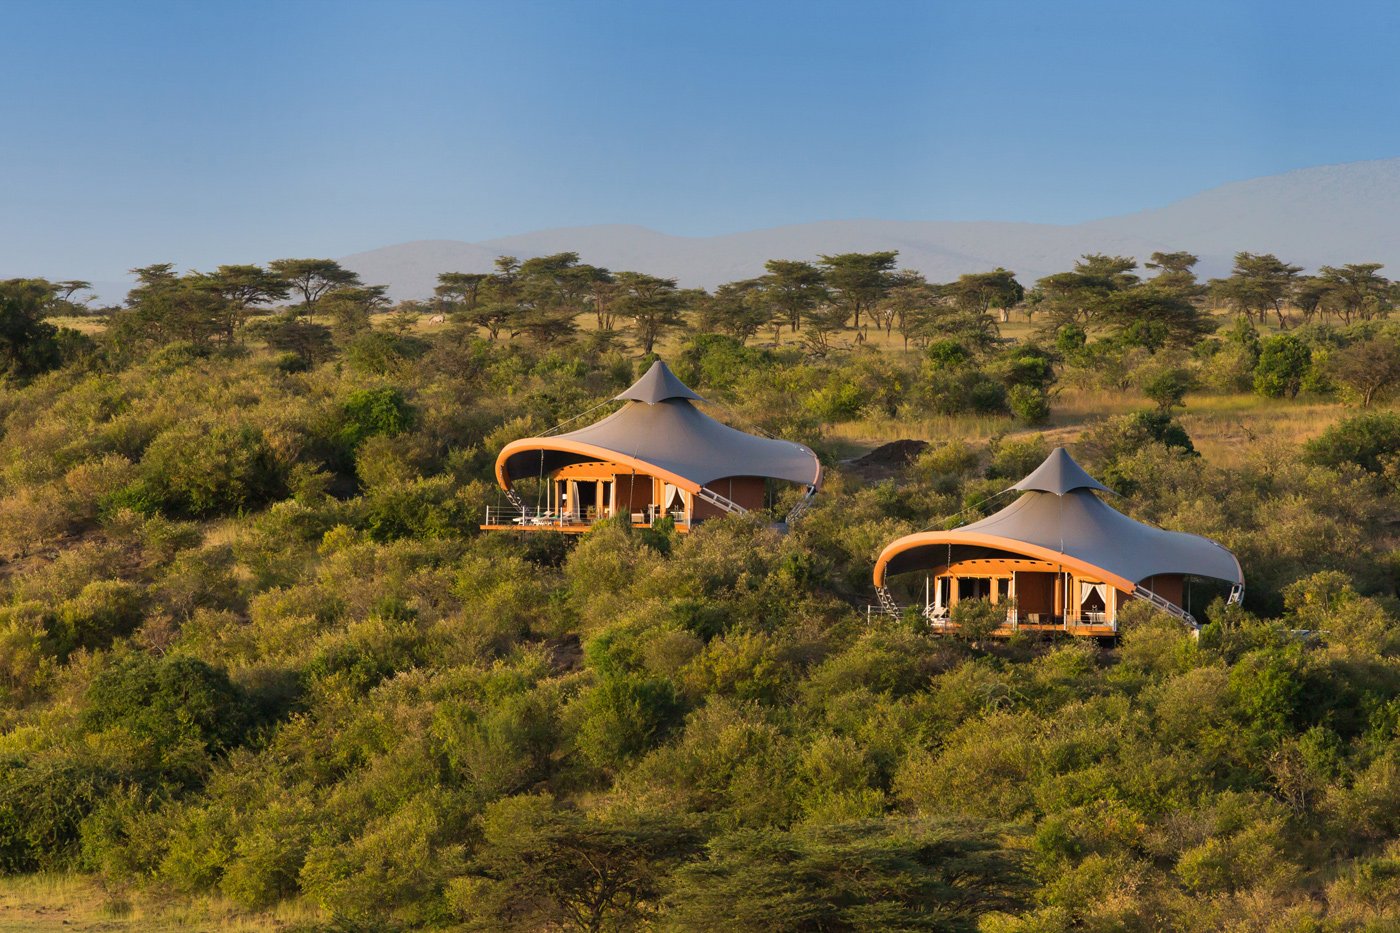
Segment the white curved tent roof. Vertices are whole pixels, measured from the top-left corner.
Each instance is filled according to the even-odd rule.
[[[1163,530],[1129,518],[1099,499],[1092,490],[1107,489],[1083,471],[1062,448],[1057,448],[1038,469],[1012,488],[1026,490],[1016,501],[990,516],[957,529],[919,533],[896,540],[883,551],[876,568],[876,585],[883,585],[885,576],[947,563],[950,555],[954,560],[1022,553],[1087,570],[1098,570],[1124,589],[1160,574],[1183,574],[1244,584],[1241,567],[1232,553],[1214,541],[1197,535]]]
[[[599,459],[634,464],[639,471],[661,476],[691,490],[726,477],[759,476],[818,486],[822,471],[816,455],[803,444],[749,435],[720,423],[693,406],[692,401],[701,398],[681,382],[662,361],[656,361],[648,372],[617,399],[627,401],[622,408],[593,425],[556,436],[518,440],[506,446],[497,461],[497,475],[504,486],[513,480],[545,474],[570,463]]]

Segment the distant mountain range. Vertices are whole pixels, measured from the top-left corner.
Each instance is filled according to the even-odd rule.
[[[766,259],[816,259],[820,254],[898,249],[900,266],[920,271],[933,281],[948,281],[963,273],[1007,267],[1027,286],[1044,275],[1068,269],[1083,253],[1097,252],[1146,258],[1154,251],[1189,250],[1202,258],[1197,270],[1203,278],[1228,274],[1235,251],[1270,252],[1307,269],[1350,262],[1382,262],[1389,277],[1400,278],[1400,158],[1315,167],[1223,185],[1161,208],[1071,225],[998,222],[844,220],[809,223],[710,237],[677,237],[640,226],[610,225],[556,228],[480,242],[437,240],[406,242],[340,258],[369,284],[387,284],[394,299],[430,297],[440,272],[487,272],[500,254],[523,259],[566,251],[577,251],[586,262],[616,270],[633,270],[678,279],[683,286],[708,287],[761,274]],[[120,303],[130,282],[96,282],[93,286],[103,302]]]
[[[1158,209],[1071,225],[988,222],[826,221],[709,237],[677,237],[639,226],[613,225],[558,228],[474,243],[446,240],[408,242],[344,257],[341,261],[368,282],[388,285],[396,299],[430,296],[440,271],[486,272],[499,254],[526,258],[573,250],[587,263],[675,278],[684,286],[708,287],[761,274],[768,258],[813,259],[824,253],[898,249],[901,266],[920,271],[933,281],[947,281],[962,273],[1007,267],[1028,285],[1041,276],[1067,269],[1087,251],[1136,256],[1141,261],[1155,251],[1189,250],[1202,258],[1198,271],[1203,277],[1227,274],[1235,251],[1270,252],[1306,268],[1350,262],[1386,262],[1388,274],[1400,278],[1400,158],[1317,167],[1223,185]]]

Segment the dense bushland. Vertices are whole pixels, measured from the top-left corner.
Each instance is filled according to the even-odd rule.
[[[619,929],[1389,929],[1400,916],[1400,558],[1400,432],[1394,411],[1362,412],[1302,443],[1258,445],[1223,465],[1200,455],[1181,419],[1183,400],[1236,391],[1376,405],[1335,363],[1397,337],[1378,313],[1261,334],[1253,305],[1216,336],[1208,313],[1092,267],[1042,290],[1041,334],[1003,341],[995,311],[1026,296],[865,292],[854,277],[822,298],[802,293],[802,271],[784,267],[787,330],[836,305],[867,316],[924,308],[935,323],[906,350],[820,340],[776,343],[702,328],[703,316],[754,310],[736,290],[676,302],[674,322],[619,335],[604,316],[644,313],[650,283],[639,280],[586,331],[554,337],[577,262],[516,271],[513,319],[487,280],[461,283],[455,322],[425,333],[344,282],[273,316],[155,266],[131,305],[93,338],[64,338],[42,319],[42,288],[12,286],[41,351],[14,354],[0,415],[0,871],[76,870],[149,892],[218,892],[254,910],[295,897],[322,907],[328,926]],[[1064,439],[1139,518],[1214,537],[1239,554],[1251,586],[1244,609],[1228,609],[1199,587],[1191,609],[1210,623],[1195,640],[1171,620],[1136,612],[1120,644],[960,641],[930,636],[912,619],[867,623],[873,557],[895,535],[997,509],[995,496],[1042,457]],[[725,421],[807,441],[828,460],[828,483],[812,512],[784,536],[762,515],[710,521],[689,535],[605,524],[583,537],[478,533],[500,447],[599,405],[645,369],[648,334]],[[900,423],[951,414],[999,419],[989,442],[943,437],[883,478],[837,461],[850,450],[831,428],[897,437]],[[1074,386],[1143,395],[1141,411],[1037,429]]]

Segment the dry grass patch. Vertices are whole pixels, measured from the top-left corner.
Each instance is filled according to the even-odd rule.
[[[74,933],[78,931],[140,931],[148,933],[258,933],[303,929],[325,921],[325,917],[311,906],[290,903],[264,913],[248,912],[218,897],[162,898],[151,895],[108,891],[94,878],[80,875],[43,873],[0,879],[0,933]]]

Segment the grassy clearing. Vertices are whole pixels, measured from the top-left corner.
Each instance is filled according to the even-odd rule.
[[[997,435],[1010,436],[1042,434],[1053,444],[1072,444],[1086,429],[1107,418],[1152,408],[1152,403],[1133,391],[1120,392],[1069,388],[1053,398],[1049,423],[1030,429],[1012,417],[996,415],[960,415],[897,419],[873,417],[830,426],[827,437],[843,456],[857,456],[881,444],[900,439],[913,439],[936,443],[955,439],[979,444]],[[1249,452],[1260,444],[1279,443],[1293,447],[1313,438],[1355,410],[1335,401],[1314,398],[1270,399],[1247,393],[1229,394],[1199,394],[1189,396],[1179,418],[1203,457],[1222,466],[1238,465]]]
[[[1236,395],[1188,397],[1186,409],[1180,419],[1201,454],[1212,462],[1224,466],[1239,464],[1252,448],[1280,443],[1292,448],[1316,437],[1334,424],[1358,410],[1337,402],[1314,399],[1280,400],[1245,394]]]
[[[97,316],[56,316],[48,318],[48,322],[56,326],[69,328],[92,336],[100,333],[106,329],[105,319]]]
[[[0,933],[49,933],[53,931],[141,931],[145,933],[257,933],[310,929],[326,920],[318,911],[304,905],[287,904],[267,913],[251,913],[218,898],[160,898],[105,890],[93,877],[65,874],[37,874],[0,879]]]

